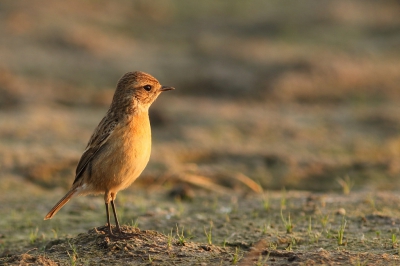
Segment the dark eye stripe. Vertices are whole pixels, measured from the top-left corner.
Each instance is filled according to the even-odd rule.
[[[150,91],[152,88],[152,86],[150,85],[146,85],[143,87],[146,91]]]

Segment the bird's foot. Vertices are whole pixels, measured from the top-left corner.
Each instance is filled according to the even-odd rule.
[[[107,226],[108,228],[108,234],[110,238],[117,239],[130,239],[136,236],[137,234],[121,231],[123,230],[118,226],[116,226],[114,231],[112,230],[112,226]]]

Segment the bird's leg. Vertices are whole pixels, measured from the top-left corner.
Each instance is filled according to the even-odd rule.
[[[112,235],[113,235],[111,227],[110,218],[109,210],[109,206],[107,202],[105,204],[106,208],[106,212],[107,220],[108,228],[111,236]],[[112,204],[113,206],[113,203]]]
[[[121,234],[121,230],[119,224],[118,218],[117,216],[116,209],[115,205],[114,200],[111,200],[111,204],[113,211],[114,216],[116,225],[116,227],[119,233]]]

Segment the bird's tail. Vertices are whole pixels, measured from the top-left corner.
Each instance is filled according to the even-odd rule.
[[[57,204],[53,207],[45,217],[44,220],[46,220],[50,219],[66,204],[76,192],[76,189],[71,189]]]

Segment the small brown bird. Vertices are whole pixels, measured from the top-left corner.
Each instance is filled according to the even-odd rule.
[[[50,219],[74,196],[79,195],[104,193],[104,198],[109,232],[112,234],[108,204],[111,203],[115,220],[117,231],[121,233],[114,202],[119,191],[131,185],[142,172],[149,161],[151,150],[151,131],[148,111],[150,106],[163,91],[173,90],[174,88],[160,85],[157,79],[146,73],[140,72],[127,72],[118,82],[110,108],[93,133],[76,169],[75,179],[71,188],[68,192],[51,210],[44,219]]]

